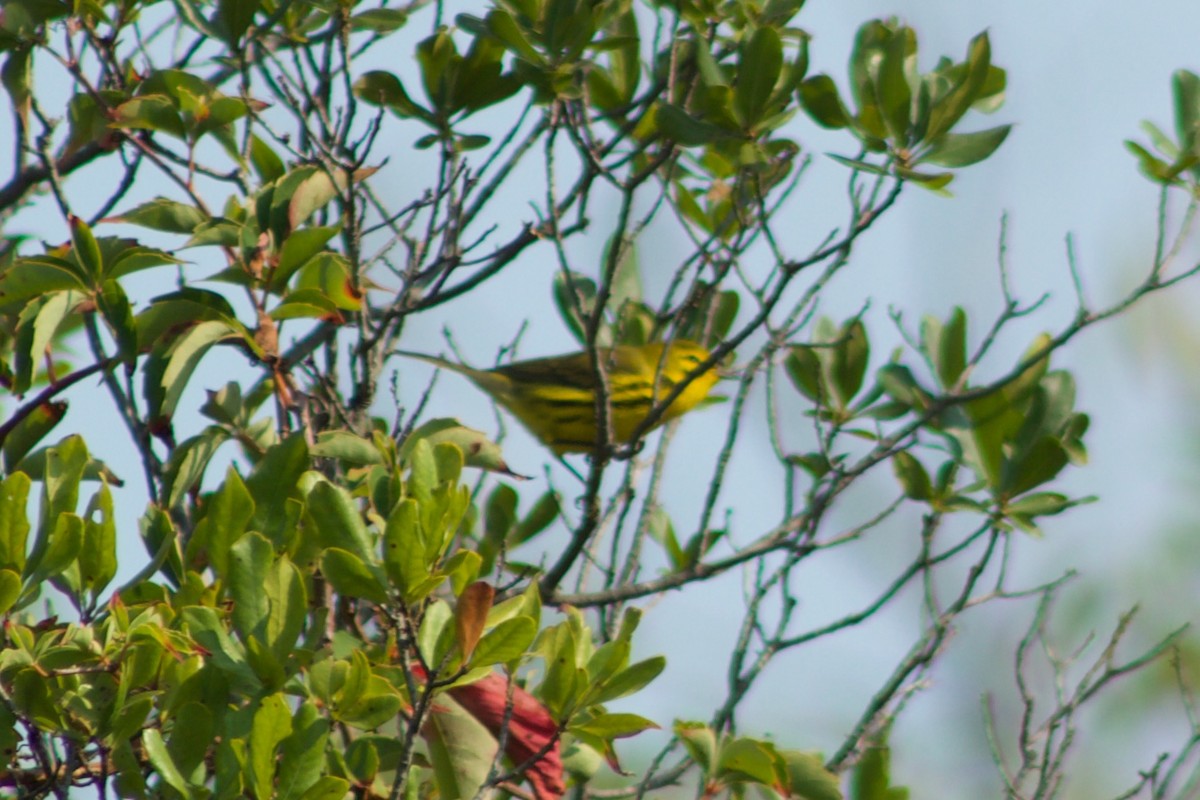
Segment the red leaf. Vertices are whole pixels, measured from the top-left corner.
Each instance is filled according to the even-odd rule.
[[[509,720],[505,751],[506,756],[518,767],[538,755],[542,754],[524,773],[539,800],[558,800],[565,792],[558,726],[545,707],[529,693],[518,686],[513,686],[512,712]],[[493,673],[474,683],[450,689],[449,694],[498,738],[504,717],[509,679],[498,673]]]

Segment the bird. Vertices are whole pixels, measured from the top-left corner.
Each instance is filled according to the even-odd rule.
[[[519,420],[537,438],[559,458],[568,453],[591,453],[596,448],[596,377],[589,352],[585,351],[516,362],[489,369],[478,369],[437,356],[396,349],[395,355],[419,359],[465,376]],[[647,431],[684,414],[706,400],[719,377],[714,367],[697,372],[710,355],[710,351],[694,341],[679,339],[672,342],[654,342],[642,345],[620,345],[596,351],[608,381],[608,403],[611,410],[611,438],[614,443],[627,444],[655,406],[661,404],[675,387],[691,377],[691,381],[649,427]]]

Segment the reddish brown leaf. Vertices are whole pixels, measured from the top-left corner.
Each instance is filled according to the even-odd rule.
[[[458,639],[465,661],[469,659],[482,635],[485,623],[494,598],[494,588],[485,581],[476,581],[465,588],[458,600],[455,611],[455,620]]]
[[[512,691],[512,712],[508,724],[505,754],[518,768],[538,755],[537,760],[527,767],[524,774],[539,800],[558,800],[565,792],[558,726],[546,708],[533,695],[515,685]],[[450,689],[450,695],[498,737],[504,720],[509,679],[498,673],[493,673],[474,683]]]

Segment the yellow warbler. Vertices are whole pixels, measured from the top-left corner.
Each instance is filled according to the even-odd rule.
[[[398,355],[418,358],[466,376],[512,414],[557,455],[573,452],[592,452],[598,431],[595,416],[595,380],[588,353],[584,352],[522,361],[487,370],[473,368],[437,357],[397,350]],[[613,441],[626,444],[657,402],[662,400],[709,356],[709,351],[692,341],[676,340],[663,357],[665,343],[659,342],[640,346],[624,345],[598,351],[608,379]],[[694,379],[655,422],[654,427],[689,411],[706,398],[719,376],[711,368]]]

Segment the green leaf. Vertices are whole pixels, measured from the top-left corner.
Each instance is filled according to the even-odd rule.
[[[321,480],[312,486],[307,497],[307,513],[311,515],[321,532],[321,539],[323,543],[348,549],[364,561],[371,561],[374,550],[374,543],[364,523],[356,502],[347,490],[328,481]]]
[[[21,594],[22,582],[20,574],[12,569],[0,568],[0,615],[7,615],[16,603]]]
[[[104,262],[99,245],[90,228],[85,221],[74,215],[70,215],[68,220],[70,225],[72,242],[72,252],[89,277],[93,285],[99,285],[104,272]]]
[[[203,762],[207,753],[213,742],[214,729],[213,712],[203,703],[193,701],[184,704],[172,713],[173,721],[168,748],[169,753],[180,773],[185,775],[193,773]],[[144,716],[140,723],[145,724]]]
[[[274,560],[273,547],[267,539],[257,532],[250,532],[239,538],[230,548],[228,587],[233,604],[231,619],[233,629],[245,643],[253,636],[263,643],[267,642],[266,627],[270,607],[265,588],[268,573]]]
[[[179,508],[193,491],[199,487],[209,464],[219,448],[231,438],[231,433],[221,426],[212,425],[204,429],[201,433],[187,439],[177,445],[168,461],[164,481],[167,487],[167,507],[173,509]]]
[[[674,733],[680,740],[691,757],[700,767],[706,776],[710,774],[716,762],[717,742],[716,736],[713,730],[702,723],[696,722],[676,721],[674,728]]]
[[[383,585],[362,559],[349,551],[339,548],[327,548],[321,559],[321,571],[338,593],[348,597],[359,597],[381,605],[388,602],[387,592]]]
[[[260,532],[277,546],[283,544],[295,530],[288,527],[294,524],[288,509],[288,500],[297,494],[297,482],[309,465],[308,448],[302,433],[296,433],[269,449],[259,462],[251,475],[246,479],[245,484],[255,505],[255,515],[249,527]],[[308,508],[308,513],[313,514],[313,508]],[[341,531],[335,528],[330,531]]]
[[[337,306],[319,290],[311,289],[302,289],[290,292],[283,301],[270,311],[270,318],[277,321],[305,318],[327,320],[339,325],[343,322],[344,318]]]
[[[325,246],[340,230],[340,226],[313,226],[293,231],[284,241],[280,249],[277,264],[271,274],[269,285],[273,291],[281,291],[285,287],[292,275],[319,253],[325,250]]]
[[[786,768],[787,782],[790,796],[800,800],[843,800],[838,776],[825,769],[822,758],[817,754],[791,750],[782,750],[777,753],[783,760]],[[856,800],[904,800],[903,796],[888,796],[876,798],[860,797],[856,796]]]
[[[383,456],[371,440],[365,439],[345,430],[332,430],[319,433],[316,442],[310,449],[310,454],[316,458],[334,458],[347,463],[356,465],[383,464]]]
[[[677,105],[666,103],[660,103],[655,108],[655,121],[658,129],[665,138],[684,146],[700,146],[731,137],[731,133],[720,126],[693,116]]]
[[[475,648],[469,662],[472,668],[508,663],[520,658],[528,649],[537,634],[538,626],[534,620],[526,616],[517,616],[500,623],[484,634]]]
[[[632,736],[649,729],[661,727],[654,722],[639,715],[630,713],[603,713],[577,725],[571,725],[568,730],[572,733],[581,733],[607,740]]]
[[[947,391],[956,386],[966,367],[967,353],[967,316],[961,307],[955,307],[946,322],[941,328],[936,344],[930,348],[930,355],[934,361],[942,385]]]
[[[89,504],[83,531],[83,539],[78,561],[83,587],[89,591],[93,599],[97,600],[115,575],[117,570],[116,533],[112,495],[106,482],[102,484]]]
[[[933,104],[930,113],[930,121],[925,135],[926,141],[936,141],[950,130],[958,122],[980,95],[990,71],[990,44],[986,31],[973,38],[969,45],[965,67],[965,73],[950,92],[943,98]]]
[[[1064,495],[1051,492],[1041,492],[1028,495],[1005,506],[1004,511],[1007,515],[1020,516],[1031,518],[1054,515],[1058,514],[1077,505],[1093,501],[1091,497],[1076,500],[1072,500]]]
[[[875,77],[886,46],[894,34],[890,26],[879,20],[871,20],[862,24],[858,30],[850,60],[851,90],[857,106],[857,113],[854,126],[859,137],[865,139],[884,140],[887,132],[877,94]]]
[[[189,564],[211,565],[215,574],[225,582],[229,578],[229,556],[233,543],[240,539],[254,514],[255,505],[239,473],[231,466],[227,469],[225,481],[209,498],[205,508],[205,516],[201,519],[188,543],[187,557]]]
[[[348,311],[359,311],[362,307],[362,293],[355,284],[349,262],[341,255],[326,251],[318,254],[312,258],[300,269],[295,288],[316,290],[328,298],[337,308]]]
[[[25,464],[26,457],[64,418],[67,408],[66,401],[51,401],[38,406],[15,426],[3,440],[2,454],[6,472],[11,473],[19,469],[33,477],[40,477]]]
[[[445,800],[469,800],[477,794],[489,775],[498,746],[497,741],[483,724],[465,710],[448,695],[438,695],[435,710],[431,713],[423,730],[431,759],[439,796]]]
[[[526,514],[516,525],[511,537],[510,546],[519,546],[543,531],[559,518],[561,511],[561,499],[557,491],[549,490],[541,495]]]
[[[831,381],[839,400],[839,406],[846,407],[861,388],[869,357],[869,345],[866,334],[865,327],[860,320],[854,320],[840,330],[839,338],[832,354]]]
[[[1015,497],[1055,479],[1068,463],[1067,454],[1062,444],[1055,438],[1045,435],[1032,445],[1005,461],[1000,487],[1006,495]]]
[[[260,7],[260,0],[217,0],[217,12],[213,20],[214,26],[228,45],[236,50],[240,48],[240,40],[247,31]]]
[[[638,692],[656,678],[666,666],[666,659],[661,656],[654,656],[634,664],[623,670],[602,685],[591,699],[592,703],[605,703]]]
[[[388,107],[393,113],[402,118],[411,117],[433,121],[432,113],[419,104],[412,100],[400,81],[393,73],[384,71],[368,71],[356,80],[353,87],[355,95],[369,104]]]
[[[281,694],[274,694],[262,699],[253,716],[253,722],[248,738],[249,758],[247,762],[249,785],[254,796],[261,800],[275,800],[276,751],[280,743],[292,734],[292,716],[287,702]]]
[[[483,432],[464,426],[455,418],[436,418],[422,424],[407,438],[401,448],[399,456],[401,461],[407,460],[409,454],[418,441],[424,441],[436,449],[438,445],[445,443],[454,444],[462,453],[465,466],[482,469],[522,479],[527,477],[514,472],[504,460],[500,446],[494,442]]]
[[[350,790],[350,782],[343,778],[325,775],[319,778],[317,782],[302,795],[301,800],[343,800]]]
[[[773,786],[776,782],[775,761],[773,757],[773,748],[767,743],[743,737],[726,740],[718,749],[717,762],[713,777],[726,781],[747,781],[767,786]]]
[[[390,580],[399,590],[406,603],[415,603],[425,598],[441,581],[431,574],[432,560],[428,553],[428,543],[421,528],[419,508],[415,500],[408,498],[397,503],[389,516],[384,532],[384,565]]]
[[[876,745],[867,747],[851,775],[851,800],[907,800],[907,790],[890,788],[890,748]]]
[[[8,307],[23,307],[29,300],[49,294],[66,290],[87,290],[84,279],[75,265],[63,259],[47,255],[20,258],[0,274],[0,303]]]
[[[1197,143],[1200,138],[1200,77],[1188,70],[1181,69],[1172,74],[1172,83],[1176,128],[1181,148],[1185,151],[1196,152]]]
[[[822,365],[815,348],[804,345],[790,347],[784,365],[789,378],[800,393],[818,405],[824,404],[826,395],[822,377]]]
[[[190,234],[210,219],[205,213],[194,206],[174,201],[164,197],[158,197],[115,217],[113,221],[123,222],[169,233]]]
[[[250,161],[263,184],[275,181],[285,173],[286,169],[282,160],[263,139],[253,133],[251,136]]]
[[[417,645],[422,658],[428,663],[441,663],[443,658],[449,653],[454,641],[453,615],[447,603],[441,600],[434,599],[427,607],[426,612],[417,636]]]
[[[912,88],[909,82],[907,72],[910,64],[915,61],[917,47],[915,35],[911,28],[902,25],[893,34],[884,49],[876,82],[877,96],[885,122],[892,139],[898,147],[906,147],[910,145],[909,133],[912,110]]]
[[[173,409],[200,360],[214,344],[231,339],[250,341],[244,330],[233,326],[222,320],[211,320],[197,323],[176,339],[165,353],[165,367],[162,373],[160,384],[169,400],[162,403],[162,407]]]
[[[353,15],[350,20],[351,28],[355,30],[366,30],[378,33],[389,33],[403,27],[408,20],[409,14],[405,9],[380,8],[366,10]]]
[[[131,305],[120,284],[113,280],[104,280],[102,292],[95,297],[97,304],[117,344],[118,349],[117,354],[131,366],[138,354],[138,331]]]
[[[113,120],[109,125],[114,128],[143,129],[162,132],[182,140],[186,138],[187,132],[174,103],[168,96],[160,94],[149,94],[133,98],[118,105],[113,111]]]
[[[892,463],[893,469],[906,496],[912,500],[921,501],[929,501],[933,494],[932,483],[930,477],[922,464],[916,458],[906,451],[899,451],[892,456]]]
[[[768,110],[767,106],[779,78],[783,63],[782,43],[776,30],[768,25],[758,28],[743,44],[739,52],[738,79],[734,94],[734,103],[746,128],[755,128]]]
[[[12,48],[0,72],[0,80],[11,99],[14,110],[20,118],[24,127],[28,127],[28,118],[31,107],[32,54],[34,48],[27,46]]]
[[[585,344],[584,319],[593,312],[597,294],[597,286],[593,280],[579,273],[556,271],[553,280],[553,296],[558,313],[568,329],[580,344]]]
[[[142,734],[142,740],[146,755],[155,772],[165,784],[188,800],[195,796],[191,785],[184,777],[173,760],[159,730],[155,728],[146,728]]]
[[[993,154],[1004,141],[1011,130],[1012,125],[1004,125],[973,133],[960,134],[948,133],[931,143],[928,149],[914,163],[931,163],[950,168],[966,167],[984,160]]]
[[[39,523],[37,533],[25,564],[24,573],[28,581],[35,577],[39,580],[60,572],[76,557],[82,538],[82,520],[74,514],[77,505],[79,485],[89,456],[81,437],[75,435],[65,439],[56,446],[48,449]]]
[[[324,717],[311,700],[305,700],[299,707],[293,717],[291,734],[281,742],[278,773],[277,796],[279,800],[297,800],[318,785],[325,767],[325,751],[330,729],[330,722]]]

